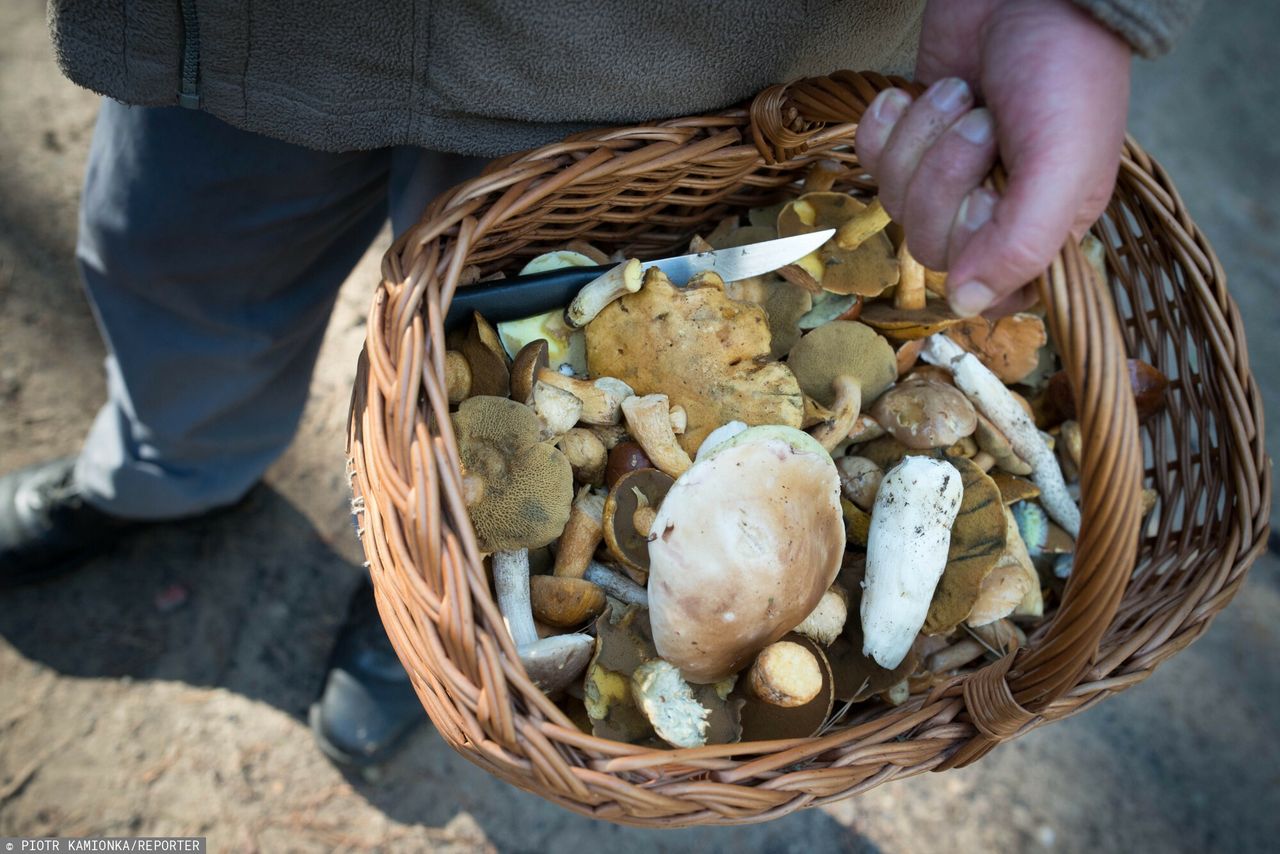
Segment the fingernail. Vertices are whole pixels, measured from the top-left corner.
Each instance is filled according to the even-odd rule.
[[[962,201],[957,217],[962,227],[971,232],[977,231],[989,222],[993,216],[996,200],[995,195],[984,188],[979,187],[967,194]]]
[[[958,314],[965,317],[972,317],[980,314],[993,304],[996,295],[988,286],[978,280],[971,280],[951,289],[949,295],[949,303],[953,310]]]
[[[887,125],[895,124],[902,116],[911,102],[911,98],[903,91],[896,89],[891,89],[883,92],[876,98],[872,105],[872,113],[876,120]]]
[[[955,125],[955,130],[961,137],[974,144],[983,145],[990,141],[994,133],[994,124],[993,119],[989,111],[980,108],[971,111],[961,118]]]
[[[941,110],[950,112],[957,109],[967,103],[971,98],[969,86],[960,78],[946,78],[934,84],[926,93],[930,101]]]

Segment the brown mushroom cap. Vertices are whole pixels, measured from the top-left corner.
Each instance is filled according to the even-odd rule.
[[[869,297],[876,296],[898,281],[899,269],[892,245],[886,233],[882,231],[873,235],[852,250],[842,249],[834,238],[829,240],[816,252],[823,265],[821,285],[824,290],[842,294],[857,294]],[[777,235],[785,237],[831,228],[838,228],[864,210],[868,205],[846,194],[837,192],[816,192],[803,195],[784,207],[778,217]]]
[[[771,339],[770,359],[782,359],[801,336],[802,331],[799,325],[800,318],[807,314],[813,306],[813,297],[805,290],[781,279],[766,279],[761,283],[766,293],[762,304],[767,316]]]
[[[1001,471],[993,471],[989,475],[1000,490],[1002,499],[1006,506],[1022,501],[1037,498],[1040,494],[1040,490],[1032,481]]]
[[[946,567],[935,591],[923,629],[927,635],[945,634],[952,631],[967,618],[979,596],[983,581],[1006,552],[1008,533],[1004,507],[999,490],[994,481],[972,462],[963,458],[953,458],[948,462],[961,473],[963,497],[960,509],[953,525]]]
[[[516,355],[510,367],[510,395],[513,400],[527,404],[532,400],[534,386],[540,371],[548,368],[548,342],[544,339],[537,339],[525,345]]]
[[[924,338],[962,322],[963,318],[953,313],[946,302],[940,299],[929,299],[924,308],[914,309],[897,308],[892,302],[882,300],[866,304],[859,319],[888,338],[898,341],[906,341]]]
[[[683,449],[692,457],[708,433],[731,420],[753,425],[776,424],[798,427],[803,415],[802,395],[792,371],[780,363],[765,361],[771,349],[765,311],[758,305],[730,300],[719,286],[676,288],[657,267],[648,268],[641,290],[611,303],[586,327],[588,364],[592,376],[611,376],[626,383],[637,395],[666,394],[671,405],[683,407],[687,415],[686,431],[676,438]]]
[[[463,401],[452,420],[464,473],[469,513],[481,550],[491,552],[543,547],[559,537],[568,519],[573,499],[573,474],[567,458],[552,446],[538,441],[539,421],[531,408],[506,398],[479,396]]]
[[[633,580],[642,585],[647,581],[649,569],[648,535],[636,529],[636,512],[640,507],[640,494],[648,501],[648,506],[657,511],[675,481],[671,477],[656,469],[646,468],[631,471],[621,476],[612,487],[606,500],[603,517],[604,539],[611,554]]]
[[[835,406],[836,393],[833,382],[840,376],[854,377],[861,387],[863,406],[870,404],[893,384],[897,376],[897,361],[892,347],[872,329],[856,321],[833,321],[805,335],[789,352],[787,364],[799,383],[802,391],[826,407]]]
[[[921,449],[948,447],[973,433],[976,426],[976,412],[969,400],[954,386],[925,378],[902,381],[879,397],[871,411],[875,420],[908,448]]]
[[[1006,385],[1022,382],[1039,365],[1039,351],[1047,342],[1047,335],[1043,321],[1039,316],[1028,313],[1021,313],[992,320],[984,317],[968,318],[946,330],[946,335],[967,351],[972,353]]]
[[[474,396],[492,396],[505,397],[509,390],[509,371],[507,357],[496,331],[478,312],[473,312],[472,320],[463,339],[457,348],[466,360],[471,372],[470,394]]]
[[[535,617],[538,621],[557,628],[574,628],[599,615],[606,606],[605,594],[594,584],[581,578],[535,575],[530,577],[530,592],[531,606]]]

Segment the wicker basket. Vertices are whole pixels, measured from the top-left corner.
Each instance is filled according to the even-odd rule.
[[[1105,243],[1110,289],[1090,277],[1079,250],[1067,246],[1039,283],[1051,333],[1073,385],[1083,435],[1082,532],[1062,604],[1017,653],[967,672],[904,704],[859,712],[821,737],[658,751],[585,735],[527,679],[497,610],[461,496],[458,451],[450,427],[443,379],[444,313],[458,285],[579,238],[643,258],[669,253],[730,212],[767,204],[795,190],[811,161],[824,157],[857,167],[851,144],[858,118],[879,90],[907,82],[871,74],[840,73],[765,90],[748,108],[630,128],[595,131],[493,163],[485,174],[440,196],[385,256],[354,392],[349,448],[360,531],[385,626],[432,721],[455,750],[503,779],[584,814],[629,824],[660,826],[751,823],[859,793],[895,778],[967,765],[1004,740],[1077,712],[1146,678],[1155,667],[1197,638],[1234,595],[1267,539],[1271,472],[1264,449],[1261,399],[1248,365],[1243,328],[1218,263],[1162,169],[1131,141],[1126,146],[1114,197],[1094,233]],[[1171,377],[1168,413],[1139,429],[1125,371],[1126,354],[1146,360]],[[1143,526],[1137,497],[1143,484],[1158,491],[1157,510]]]

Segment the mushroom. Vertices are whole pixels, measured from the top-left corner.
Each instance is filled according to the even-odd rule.
[[[594,425],[612,425],[621,422],[621,402],[635,393],[626,383],[607,376],[592,380],[582,380],[562,374],[548,367],[548,346],[546,340],[538,339],[527,344],[517,355],[510,369],[512,398],[523,402],[531,398],[534,384],[539,381],[570,393],[582,401],[581,422]]]
[[[647,612],[640,608],[613,603],[596,622],[596,646],[584,688],[584,698],[595,736],[637,744],[655,735],[654,719],[661,721],[666,735],[681,741],[680,734],[699,733],[705,743],[729,743],[741,738],[740,712],[741,702],[729,699],[730,688],[726,685],[689,686],[676,671],[651,665],[637,681],[634,675],[645,666],[661,660],[654,646]],[[696,722],[700,719],[705,722],[705,728]]]
[[[781,279],[764,279],[761,284],[764,298],[760,303],[765,310],[770,334],[770,358],[776,360],[783,358],[799,339],[802,332],[800,322],[812,309],[814,304],[813,295],[803,289]]]
[[[962,504],[963,490],[958,472],[947,463],[927,457],[908,457],[885,476],[874,504],[868,538],[866,572],[860,610],[864,639],[862,652],[890,671],[902,662],[925,621],[935,589],[946,565],[952,525]]]
[[[598,315],[605,306],[627,294],[634,293],[640,289],[642,281],[642,265],[638,259],[632,258],[627,261],[614,267],[582,288],[565,311],[565,321],[572,328],[583,328]]]
[[[538,380],[534,384],[529,404],[538,418],[540,426],[539,439],[545,442],[556,442],[577,423],[583,413],[583,402],[573,393]]]
[[[570,462],[575,482],[597,486],[601,485],[605,477],[608,452],[596,434],[585,428],[575,427],[565,432],[556,445]]]
[[[823,650],[809,638],[792,633],[761,651],[746,678],[736,687],[733,696],[741,701],[742,737],[746,740],[767,740],[811,737],[820,730],[830,716],[835,694],[834,674]]]
[[[621,477],[629,472],[646,468],[654,468],[653,464],[640,446],[631,440],[617,443],[608,453],[608,460],[605,475],[605,483],[611,489]]]
[[[1056,448],[1065,479],[1069,482],[1074,482],[1079,479],[1082,450],[1082,436],[1079,423],[1074,420],[1067,420],[1060,425],[1059,432],[1059,442]]]
[[[856,419],[848,437],[852,443],[863,443],[872,441],[886,435],[886,431],[868,414],[862,414]]]
[[[1008,506],[1017,502],[1035,498],[1039,496],[1039,489],[1030,480],[1001,471],[990,473],[990,475],[1000,491],[1003,503]]]
[[[815,655],[806,647],[792,641],[781,640],[769,645],[759,652],[747,675],[747,686],[758,698],[770,704],[784,708],[792,708],[806,704],[815,698],[822,689],[823,675]]]
[[[856,294],[844,295],[824,291],[816,296],[811,296],[811,308],[799,318],[796,325],[802,331],[814,329],[839,319],[856,319],[843,317],[861,303],[862,298]]]
[[[843,631],[848,616],[848,593],[838,584],[833,584],[823,595],[818,604],[802,622],[795,627],[794,631],[824,646],[829,646]]]
[[[1013,515],[1006,506],[1004,512],[1006,517],[1007,547],[992,569],[982,581],[978,595],[965,621],[968,626],[975,627],[986,626],[1014,613],[1024,613],[1028,616],[1042,616],[1043,608],[1039,577],[1020,535]]]
[[[990,455],[992,464],[1011,474],[1023,476],[1032,474],[1032,467],[1015,453],[1009,439],[980,412],[977,416],[974,438],[980,451]]]
[[[662,271],[655,267],[646,270],[643,288],[608,305],[586,328],[588,363],[592,376],[609,375],[627,383],[638,395],[667,394],[671,405],[685,408],[688,426],[678,441],[687,454],[694,454],[709,431],[736,419],[748,424],[778,424],[795,427],[801,423],[803,404],[797,380],[785,365],[765,361],[771,348],[765,314],[759,306],[728,300],[717,277],[704,277],[698,287],[675,288]]]
[[[944,569],[933,593],[922,628],[928,635],[945,634],[954,630],[969,617],[980,597],[983,583],[1006,552],[1008,545],[1005,509],[994,481],[968,459],[949,459],[948,464],[958,473],[963,490],[963,497],[952,527]]]
[[[986,654],[1004,655],[1021,647],[1026,641],[1025,635],[1010,620],[999,620],[988,625],[969,628],[969,633],[957,641],[929,654],[924,661],[925,672],[942,675],[965,666]]]
[[[860,548],[866,548],[868,544],[871,521],[870,514],[847,499],[841,498],[842,515],[846,530],[846,535],[848,542]]]
[[[832,422],[835,418],[835,413],[820,404],[806,393],[804,397],[804,414],[801,426],[805,430],[818,425]]]
[[[669,490],[656,515],[648,547],[650,608],[656,647],[663,658],[678,666],[688,680],[699,683],[715,682],[741,669],[760,649],[777,640],[807,617],[836,577],[846,542],[839,501],[840,481],[832,458],[808,435],[792,427],[753,427],[726,441],[687,471]]]
[[[1128,359],[1129,379],[1134,395],[1139,423],[1143,423],[1164,409],[1166,402],[1165,397],[1169,381],[1167,377],[1152,365],[1137,359]],[[1069,378],[1063,370],[1050,377],[1046,393],[1050,403],[1060,419],[1071,419],[1076,417],[1075,401]]]
[[[495,330],[478,312],[473,312],[471,322],[458,348],[468,365],[471,379],[469,394],[479,396],[507,396],[509,389],[509,368],[507,358]]]
[[[922,265],[911,256],[904,242],[897,253],[901,266],[901,278],[894,293],[893,303],[875,302],[864,307],[860,320],[893,340],[911,340],[925,338],[964,320],[952,312],[945,300],[939,299],[930,300],[925,285],[925,271]]]
[[[835,698],[845,702],[860,702],[886,690],[911,674],[917,666],[918,655],[915,643],[898,667],[891,670],[883,668],[863,652],[864,638],[860,619],[846,620],[843,632],[825,651],[833,672]],[[852,592],[851,608],[859,609],[865,574],[865,558],[847,560],[839,577],[840,586]]]
[[[584,488],[573,504],[570,515],[559,541],[553,572],[555,577],[576,579],[582,577],[603,536],[603,516],[606,499],[601,495]]]
[[[530,581],[528,551],[523,548],[511,551],[497,550],[491,558],[497,600],[520,659],[532,681],[546,693],[553,693],[564,688],[580,676],[590,659],[595,640],[586,634],[563,634],[540,639],[533,621],[530,600]]]
[[[532,611],[539,622],[560,629],[576,627],[599,615],[606,606],[605,593],[593,583],[582,578],[536,575],[529,578]]]
[[[548,342],[547,358],[549,367],[555,371],[581,375],[586,373],[585,338],[581,330],[575,330],[566,323],[563,310],[556,309],[545,313],[498,324],[496,330],[506,354],[513,359],[528,343],[541,339]]]
[[[675,666],[661,658],[641,664],[632,674],[632,691],[637,704],[660,738],[676,747],[683,748],[699,747],[706,744],[709,710],[697,701],[689,684],[683,679]]]
[[[465,400],[451,417],[463,468],[463,492],[480,550],[488,552],[545,546],[559,537],[568,519],[573,499],[572,469],[562,453],[538,439],[540,426],[536,415],[526,406],[504,398],[481,396]]]
[[[993,320],[980,316],[966,319],[946,330],[945,334],[967,351],[972,353],[1006,385],[1016,384],[1027,378],[1039,365],[1039,351],[1047,342],[1047,335],[1043,321],[1039,316],[1028,313],[1019,313]]]
[[[901,343],[896,352],[898,377],[902,377],[915,367],[924,343],[923,339],[916,339]]]
[[[1070,534],[1052,522],[1045,510],[1040,504],[1032,501],[1023,501],[1012,505],[1010,509],[1015,519],[1019,532],[1033,563],[1049,568],[1055,567],[1061,557],[1070,555],[1074,551],[1075,543]]]
[[[448,402],[455,405],[470,396],[471,391],[472,379],[470,367],[465,357],[458,351],[450,350],[445,353],[445,380]]]
[[[786,205],[779,214],[777,228],[778,236],[785,237],[836,227],[837,233],[814,254],[821,265],[821,275],[815,275],[824,290],[840,294],[874,297],[898,282],[898,265],[894,258],[892,244],[883,230],[888,221],[877,204],[870,206],[841,192],[816,192],[803,195]]]
[[[889,344],[869,327],[853,321],[834,321],[804,336],[789,353],[787,363],[803,391],[822,405],[833,409],[836,414],[832,422],[814,428],[813,435],[829,452],[848,436],[864,403],[873,403],[897,378],[895,355]]]
[[[650,569],[649,535],[657,510],[663,503],[674,482],[671,477],[655,469],[641,469],[624,474],[609,492],[603,514],[604,539],[610,553],[632,579],[641,584],[646,582]]]
[[[954,386],[931,379],[913,376],[885,392],[876,402],[871,411],[872,417],[896,439],[910,449],[927,449],[948,447],[971,435],[976,427],[976,413],[971,403]]]
[[[873,461],[861,456],[851,455],[839,458],[836,462],[841,481],[842,494],[855,505],[865,511],[870,511],[884,475],[884,470]]]
[[[622,408],[628,429],[655,467],[676,479],[693,464],[688,454],[679,444],[672,426],[671,408],[666,394],[650,394],[642,396],[632,396],[622,401]]]
[[[695,461],[704,459],[721,444],[749,428],[741,421],[732,421],[711,432],[699,447]]]
[[[1068,492],[1056,459],[1029,415],[996,376],[974,356],[942,334],[929,337],[922,354],[924,360],[951,370],[956,385],[1009,441],[1014,452],[1032,467],[1031,476],[1041,491],[1041,500],[1050,516],[1074,537],[1078,536],[1080,525],[1080,511]]]
[[[609,452],[618,444],[629,439],[629,435],[624,424],[615,424],[611,425],[589,425],[589,429],[600,441]]]

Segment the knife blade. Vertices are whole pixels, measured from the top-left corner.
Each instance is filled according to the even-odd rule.
[[[562,268],[544,273],[458,288],[446,316],[446,328],[452,328],[468,319],[473,311],[479,311],[491,324],[540,314],[569,304],[581,288],[609,270],[613,265]],[[643,262],[643,267],[658,266],[676,285],[683,285],[696,273],[709,271],[717,273],[727,282],[764,274],[798,260],[821,246],[836,232],[833,228],[736,247]]]

